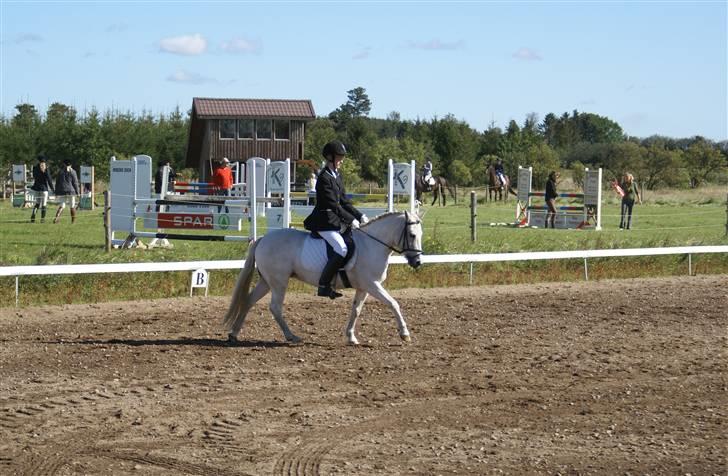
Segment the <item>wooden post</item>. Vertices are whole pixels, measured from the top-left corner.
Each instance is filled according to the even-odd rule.
[[[470,228],[471,226],[471,242],[475,242],[477,237],[476,228],[477,207],[476,192],[471,190],[470,195],[471,221]]]
[[[111,204],[110,191],[106,190],[104,193],[104,218],[105,240],[105,248],[106,252],[110,252],[112,245],[112,235],[110,215],[111,213]]]

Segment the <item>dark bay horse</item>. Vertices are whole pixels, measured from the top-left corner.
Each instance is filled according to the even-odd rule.
[[[449,183],[443,176],[433,176],[435,183],[432,187],[426,186],[420,174],[417,174],[415,183],[416,199],[421,202],[423,193],[431,191],[433,194],[433,200],[431,205],[434,205],[435,201],[438,201],[438,206],[440,203],[439,198],[442,197],[442,206],[446,206],[446,198],[445,189],[449,192],[451,197],[456,200],[454,192],[451,185]]]
[[[498,201],[502,200],[507,202],[508,193],[510,193],[517,197],[517,193],[513,189],[509,176],[505,174],[505,183],[502,183],[495,171],[495,167],[491,164],[487,169],[489,189],[488,190],[488,196],[490,201],[492,202],[494,195]]]

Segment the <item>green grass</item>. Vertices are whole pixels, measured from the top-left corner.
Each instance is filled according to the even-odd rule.
[[[425,254],[478,253],[712,245],[727,245],[725,187],[692,191],[672,191],[648,192],[644,205],[635,205],[632,231],[619,231],[619,204],[617,198],[605,191],[601,231],[522,229],[490,224],[511,223],[516,215],[513,196],[507,204],[479,203],[477,213],[477,240],[471,243],[469,199],[468,192],[461,189],[458,205],[423,207],[424,239]],[[174,241],[174,249],[120,250],[104,251],[104,230],[101,210],[79,212],[78,223],[71,225],[67,210],[59,223],[29,224],[30,209],[11,208],[9,201],[0,202],[0,266],[27,265],[182,261],[243,259],[247,248],[245,243]],[[21,277],[21,304],[26,305],[183,296],[189,293],[189,272]],[[583,262],[579,260],[498,263],[474,265],[473,284],[488,284],[583,280]],[[590,260],[590,279],[687,274],[687,265],[685,256],[667,256]],[[391,267],[387,288],[465,285],[471,283],[470,264],[428,265],[416,271],[403,266]],[[694,269],[699,273],[728,273],[728,254],[694,256]],[[229,294],[237,273],[233,271],[213,271],[211,275],[211,294]],[[0,278],[0,306],[15,305],[14,278]],[[306,285],[294,284],[292,291],[311,290]],[[56,208],[51,206],[49,213],[50,219]],[[302,217],[294,217],[294,223],[300,223]],[[259,223],[259,232],[264,232],[264,225]]]

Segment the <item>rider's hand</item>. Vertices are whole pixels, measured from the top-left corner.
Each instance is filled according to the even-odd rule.
[[[366,224],[369,220],[367,216],[363,214],[362,214],[360,222],[362,223],[360,224]]]
[[[356,219],[354,219],[351,224],[351,228],[354,229],[358,229],[360,226],[360,222]]]

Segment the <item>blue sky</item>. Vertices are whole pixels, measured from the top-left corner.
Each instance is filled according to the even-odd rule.
[[[727,2],[160,2],[17,2],[0,0],[0,112],[11,117],[16,104],[29,101],[43,112],[56,101],[84,109],[167,112],[177,107],[187,112],[194,97],[229,97],[311,99],[318,115],[325,115],[346,101],[346,90],[364,86],[372,102],[371,117],[383,117],[395,110],[405,119],[441,117],[449,113],[482,131],[492,122],[503,128],[512,118],[521,124],[527,115],[578,111],[598,113],[617,121],[629,135],[644,137],[655,134],[679,137],[702,135],[715,140],[728,140]]]

